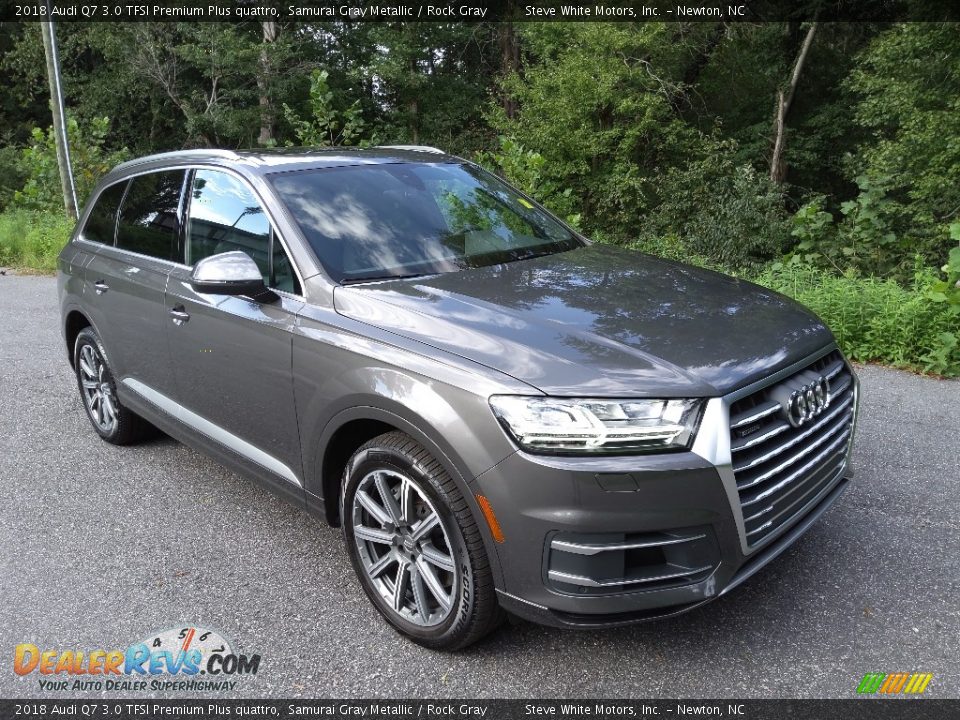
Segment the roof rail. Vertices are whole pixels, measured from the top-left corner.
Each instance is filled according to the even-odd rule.
[[[436,154],[447,154],[442,150],[431,146],[417,145],[404,145],[380,145],[375,147],[382,149],[390,149],[412,151],[426,152]]]
[[[197,149],[189,149],[165,152],[137,158],[120,164],[113,169],[120,170],[155,161],[162,160],[174,160],[184,158],[200,158],[215,157],[231,159],[235,159],[240,157],[235,151],[226,149],[208,148],[201,148]]]

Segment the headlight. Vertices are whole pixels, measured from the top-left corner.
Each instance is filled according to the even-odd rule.
[[[618,453],[623,454],[682,449],[689,447],[699,421],[701,402],[697,400],[657,400],[645,399],[629,400],[535,397],[498,395],[490,397],[490,404],[494,413],[520,446],[530,452],[568,454]]]

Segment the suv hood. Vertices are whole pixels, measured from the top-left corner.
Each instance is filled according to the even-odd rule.
[[[742,280],[611,246],[592,245],[551,256],[411,280],[398,280],[335,288],[334,308],[345,316],[455,354],[507,374],[548,394],[587,396],[706,396],[722,394],[761,378],[832,343],[833,335],[815,315],[787,297]]]

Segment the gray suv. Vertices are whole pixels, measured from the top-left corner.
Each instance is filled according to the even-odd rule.
[[[127,445],[157,427],[336,525],[341,523],[353,568],[375,608],[399,631],[429,648],[460,648],[482,637],[509,613],[554,626],[587,628],[631,623],[686,611],[730,591],[791,545],[846,489],[859,383],[824,324],[798,303],[748,282],[623,249],[592,244],[522,193],[468,162],[425,147],[395,146],[382,148],[247,152],[193,150],[146,157],[116,167],[97,186],[58,265],[62,331],[93,430],[108,442]]]

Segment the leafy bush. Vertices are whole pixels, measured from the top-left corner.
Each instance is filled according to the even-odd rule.
[[[859,57],[844,84],[852,96],[851,118],[865,133],[865,140],[847,160],[851,174],[887,178],[889,194],[887,212],[899,234],[911,237],[913,251],[921,251],[930,262],[939,255],[939,239],[949,223],[957,219],[960,206],[960,126],[960,36],[955,23],[898,23],[877,36]]]
[[[501,136],[499,140],[500,150],[496,152],[482,152],[477,154],[477,162],[498,173],[521,190],[551,209],[554,213],[562,217],[575,228],[579,226],[580,216],[576,211],[576,202],[572,196],[572,190],[551,179],[545,170],[546,159],[539,153],[529,149],[509,137]]]
[[[73,222],[69,220],[60,212],[44,212],[19,209],[0,213],[0,265],[14,267],[48,273],[55,271],[57,257],[69,238],[73,227]]]
[[[663,201],[645,222],[645,233],[654,235],[675,234],[688,252],[709,258],[712,262],[734,267],[754,266],[781,254],[789,240],[790,222],[784,210],[784,191],[748,165],[738,165],[735,160],[735,146],[731,143],[718,143],[716,149],[681,169],[673,169],[665,175],[660,192]]]
[[[707,268],[729,274],[736,274],[736,270],[715,261],[709,257],[692,252],[678,235],[673,234],[654,236],[644,236],[629,244],[628,248],[650,254],[661,258]],[[593,239],[602,242],[609,242],[605,237],[595,235]]]
[[[766,269],[753,280],[795,298],[818,314],[831,328],[848,357],[861,362],[875,361],[895,366],[954,376],[960,375],[960,350],[957,333],[957,315],[948,304],[932,302],[928,294],[941,282],[936,272],[918,263],[913,281],[907,288],[890,279],[864,278],[833,275],[822,270],[802,265],[780,265]]]
[[[334,94],[330,89],[328,82],[329,75],[326,70],[314,70],[311,75],[309,95],[309,103],[312,117],[306,120],[302,118],[287,104],[283,103],[284,114],[287,121],[292,127],[300,145],[314,147],[357,144],[366,130],[361,111],[359,99],[343,110],[336,109],[334,101]]]
[[[792,263],[801,262],[857,275],[892,277],[907,282],[911,279],[912,258],[919,248],[907,238],[898,236],[893,229],[893,202],[888,196],[889,179],[861,176],[856,181],[860,192],[854,199],[843,202],[839,208],[843,218],[838,223],[832,214],[824,210],[825,197],[817,196],[801,207],[793,217],[791,235],[799,241],[788,258]]]
[[[958,242],[958,246],[951,249],[948,256],[948,261],[941,269],[946,276],[944,280],[936,281],[928,290],[927,295],[930,300],[936,303],[944,303],[952,313],[960,318],[960,221],[950,225],[950,238]]]
[[[19,168],[20,149],[12,145],[0,147],[0,212],[10,205],[17,190],[21,189],[26,181],[26,176]]]
[[[45,131],[35,127],[32,133],[32,144],[22,151],[18,164],[19,170],[27,179],[21,190],[14,193],[14,206],[33,210],[63,212],[63,197],[57,161],[55,136],[52,127]],[[72,117],[67,120],[67,129],[70,145],[72,165],[78,200],[81,206],[99,178],[117,164],[130,157],[127,148],[109,152],[104,145],[109,131],[109,118],[95,118],[83,127]]]

